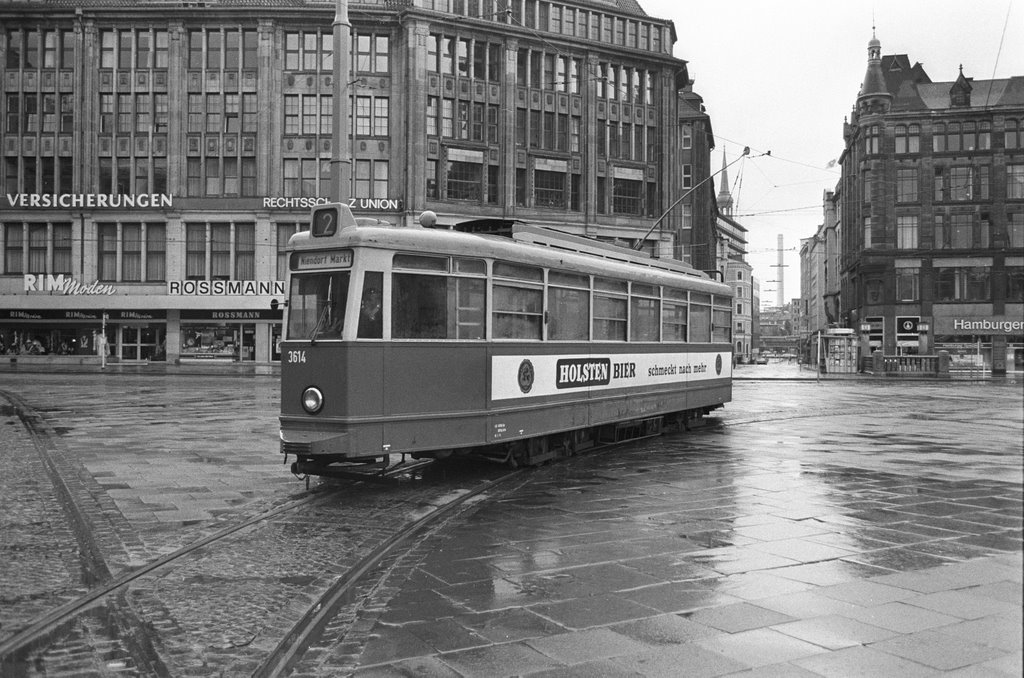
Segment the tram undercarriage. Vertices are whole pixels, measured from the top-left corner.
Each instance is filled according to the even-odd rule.
[[[309,480],[310,476],[315,476],[386,483],[394,481],[399,477],[425,467],[439,460],[454,456],[475,457],[515,468],[536,466],[598,448],[659,435],[667,430],[688,431],[710,412],[724,406],[720,404],[684,411],[636,419],[477,447],[390,454],[354,458],[341,455],[305,456],[293,446],[282,445],[286,464],[290,453],[299,457],[291,465],[291,473]]]

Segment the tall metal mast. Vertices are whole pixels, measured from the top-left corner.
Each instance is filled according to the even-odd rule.
[[[348,0],[336,0],[336,13],[333,24],[333,105],[330,198],[332,202],[341,202],[350,197],[352,170],[351,141],[349,135],[350,126],[349,122],[350,110],[348,95],[350,72],[350,60],[351,26],[348,15]]]

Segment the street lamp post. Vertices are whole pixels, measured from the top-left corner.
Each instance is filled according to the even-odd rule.
[[[107,362],[108,343],[106,331],[107,326],[108,314],[105,310],[102,314],[100,340],[98,344],[100,350],[101,362],[101,369],[105,369]]]

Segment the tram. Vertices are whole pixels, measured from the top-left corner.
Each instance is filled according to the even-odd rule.
[[[281,355],[281,450],[295,475],[344,477],[389,474],[448,455],[473,454],[515,465],[535,464],[610,440],[657,433],[667,424],[685,425],[732,400],[731,288],[676,260],[661,260],[621,247],[530,225],[516,225],[510,237],[434,228],[435,215],[425,211],[418,226],[363,225],[342,202],[315,207],[310,230],[293,235],[288,245],[288,292]]]

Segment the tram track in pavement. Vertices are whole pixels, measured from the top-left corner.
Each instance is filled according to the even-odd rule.
[[[96,523],[97,510],[86,506],[89,494],[63,460],[56,434],[40,414],[18,396],[6,391],[0,391],[0,399],[6,400],[25,428],[57,496],[77,543],[82,581],[88,592],[44,613],[0,643],[0,666],[7,670],[20,665],[27,653],[49,643],[84,612],[97,609],[101,603],[107,603],[103,625],[118,629],[134,664],[147,675],[170,675],[152,647],[146,626],[123,600],[120,594],[132,583],[246,529],[329,498],[339,488],[315,488],[279,505],[239,520],[183,547],[117,576],[113,576],[96,535],[104,531]]]

